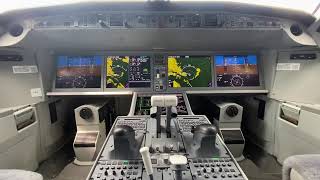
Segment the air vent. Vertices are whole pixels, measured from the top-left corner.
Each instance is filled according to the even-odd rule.
[[[291,33],[295,36],[300,36],[303,32],[303,31],[299,25],[297,24],[293,24],[290,28]]]
[[[6,55],[3,54],[1,55],[0,56],[0,61],[22,61],[23,59],[24,58],[20,55],[4,54]]]
[[[123,24],[123,16],[120,14],[113,14],[115,15],[111,15],[110,18],[110,26],[119,27],[123,26],[124,22]]]
[[[10,35],[15,36],[13,37],[17,37],[19,36],[23,33],[24,29],[20,24],[14,24],[9,27],[9,31]]]
[[[290,57],[291,60],[297,60],[295,59],[304,60],[314,60],[318,57],[317,56],[315,53],[311,53],[309,54],[291,54]]]
[[[205,26],[212,27],[217,26],[218,24],[218,19],[216,14],[206,14],[204,18],[205,18]]]

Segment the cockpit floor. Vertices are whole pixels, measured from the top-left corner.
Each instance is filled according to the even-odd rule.
[[[72,142],[67,144],[61,149],[57,152],[53,154],[50,158],[40,164],[37,172],[43,175],[44,180],[85,180],[90,170],[91,166],[78,166],[74,164],[73,165],[74,155],[72,146]],[[239,163],[249,180],[281,180],[281,165],[278,164],[274,157],[266,153],[257,146],[250,142],[246,140],[246,146],[244,152],[244,156],[247,158]]]

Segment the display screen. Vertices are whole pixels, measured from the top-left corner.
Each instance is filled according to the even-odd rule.
[[[106,73],[107,71],[106,80],[106,88],[151,88],[151,73],[150,56],[110,56],[106,58]]]
[[[177,88],[186,87],[211,87],[212,85],[212,68],[211,61],[212,61],[210,56],[169,56],[168,59],[168,75],[169,87]]]
[[[258,66],[257,63],[257,56],[255,55],[219,55],[215,56],[215,63],[217,86],[220,87],[227,87],[256,86],[260,86]]]
[[[101,66],[103,62],[103,56],[58,56],[57,61],[57,70],[56,75],[55,88],[101,88]]]

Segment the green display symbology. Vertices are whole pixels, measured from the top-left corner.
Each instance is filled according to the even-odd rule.
[[[172,87],[176,88],[185,87],[211,87],[212,85],[212,76],[211,57],[207,56],[169,56],[168,59],[168,74],[169,86]]]
[[[111,56],[106,58],[106,66],[107,78],[106,87],[109,88],[126,88],[128,83],[128,75],[129,57],[127,56],[122,56],[124,57],[118,56]]]

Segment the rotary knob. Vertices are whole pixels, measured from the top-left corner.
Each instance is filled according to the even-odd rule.
[[[229,106],[226,110],[226,114],[230,117],[234,117],[237,116],[239,112],[238,108],[234,105]]]
[[[93,113],[91,109],[86,107],[85,107],[81,109],[79,115],[80,113],[80,117],[86,120],[90,119],[93,115]]]

